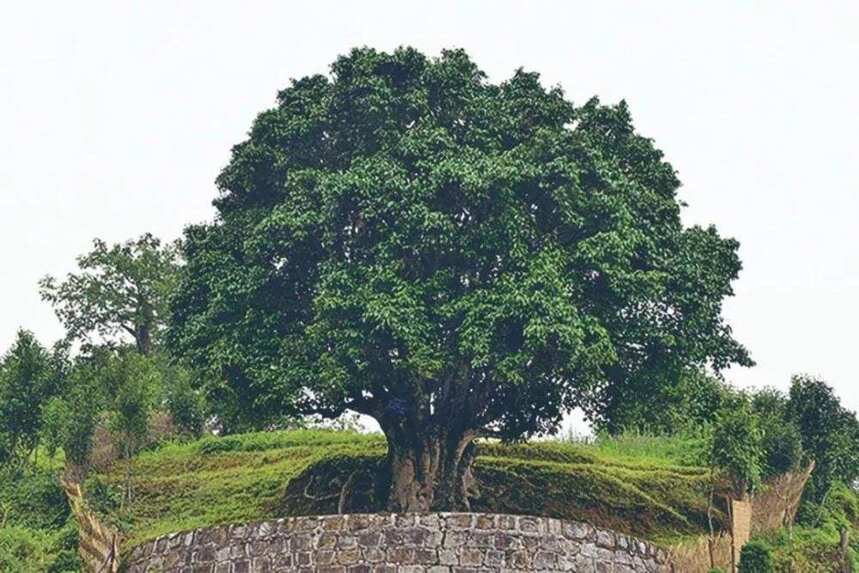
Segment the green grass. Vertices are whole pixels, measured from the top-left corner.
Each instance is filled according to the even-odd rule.
[[[835,483],[821,506],[807,501],[799,518],[799,523],[790,530],[782,529],[759,536],[758,540],[763,542],[772,548],[774,561],[777,571],[815,571],[821,573],[841,573],[840,546],[840,531],[843,527],[848,531],[849,555],[852,562],[852,570],[859,571],[859,491],[842,484]]]
[[[11,573],[28,573],[38,571],[56,572],[77,570],[77,526],[70,514],[69,506],[56,474],[56,468],[46,456],[38,458],[38,465],[32,465],[21,468],[0,467],[0,571]]]
[[[755,538],[772,547],[774,563],[777,571],[813,571],[821,573],[841,573],[839,543],[840,539],[838,527],[829,522],[816,527],[794,526],[791,531],[783,529]],[[859,543],[854,543],[850,548],[853,570],[859,570]],[[850,533],[853,540],[859,533],[859,529],[852,528]]]
[[[649,462],[655,465],[661,466],[666,464],[680,467],[697,466],[705,462],[708,455],[709,440],[702,435],[678,436],[655,436],[636,433],[627,433],[616,437],[603,435],[599,436],[593,444],[595,451],[608,459],[633,461],[640,464]]]
[[[165,533],[218,524],[296,515],[337,512],[338,494],[351,475],[353,493],[346,511],[373,511],[379,509],[380,491],[379,469],[383,464],[386,448],[383,436],[316,430],[240,434],[182,444],[169,444],[141,454],[132,463],[132,501],[120,510],[118,501],[126,469],[121,462],[105,474],[92,476],[86,484],[91,504],[127,534],[126,549]],[[690,442],[648,450],[644,442],[620,438],[614,444],[603,438],[592,444],[545,442],[511,445],[480,443],[475,468],[482,496],[472,504],[474,510],[533,514],[584,520],[659,541],[705,532],[709,475],[706,469],[685,462],[693,457],[696,445]]]

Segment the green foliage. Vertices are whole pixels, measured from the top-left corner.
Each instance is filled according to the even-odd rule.
[[[202,434],[206,416],[206,403],[201,393],[193,387],[190,374],[187,370],[175,367],[170,369],[170,378],[165,389],[167,409],[171,415],[174,423],[185,436],[198,437]]]
[[[65,495],[56,476],[52,471],[30,468],[23,470],[15,468],[7,468],[0,471],[0,521],[0,525],[15,525],[35,529],[59,529],[69,517],[69,509]]]
[[[772,552],[769,546],[759,541],[753,540],[745,544],[741,550],[738,568],[738,573],[773,573],[774,569],[773,565]]]
[[[853,488],[841,482],[833,482],[820,502],[809,499],[804,500],[797,518],[800,524],[812,528],[827,524],[831,525],[834,530],[843,527],[859,527],[859,492]]]
[[[100,378],[100,366],[88,360],[79,359],[69,373],[67,387],[62,396],[53,400],[47,410],[43,412],[48,440],[46,444],[49,448],[57,442],[61,446],[66,461],[75,466],[82,468],[86,466],[91,447],[91,442],[101,410],[106,406],[105,390],[102,386]]]
[[[41,531],[15,527],[0,528],[0,570],[11,573],[31,573],[35,571],[44,571],[50,561],[50,536]]]
[[[761,445],[764,453],[762,461],[762,474],[764,478],[772,477],[796,469],[803,460],[802,439],[799,430],[794,420],[790,417],[788,409],[789,403],[787,397],[781,392],[773,388],[764,388],[755,392],[751,396],[751,409],[758,421],[758,426],[761,433]]]
[[[765,541],[773,547],[773,562],[776,571],[814,571],[822,573],[842,573],[838,529],[830,524],[823,524],[816,527],[794,526],[790,532],[783,530],[764,536]],[[849,549],[854,571],[859,567],[859,545],[856,540],[859,530],[852,529],[853,546]]]
[[[766,478],[773,477],[797,469],[802,459],[803,454],[802,445],[802,438],[796,426],[789,421],[774,419],[764,419],[761,423],[761,444],[764,454],[762,462],[762,476]]]
[[[656,374],[659,378],[631,379],[617,384],[609,397],[603,414],[597,421],[598,429],[617,435],[625,432],[636,431],[651,434],[672,434],[699,431],[715,421],[717,413],[729,403],[734,392],[725,382],[697,368],[666,369]]]
[[[389,54],[363,48],[335,61],[331,77],[303,77],[278,94],[278,106],[257,116],[247,141],[235,146],[231,162],[218,177],[217,221],[188,228],[184,249],[187,261],[173,305],[172,348],[228,381],[240,406],[254,410],[260,425],[296,409],[335,417],[348,408],[377,417],[386,429],[411,415],[443,427],[456,420],[470,428],[514,438],[555,429],[564,411],[579,404],[596,417],[604,410],[603,383],[645,378],[661,369],[711,363],[717,368],[751,361],[721,319],[721,302],[740,269],[736,241],[721,238],[714,229],[682,228],[676,194],[680,182],[651,141],[635,132],[626,104],[572,106],[558,89],[543,89],[537,74],[520,71],[501,85],[491,84],[463,51],[447,51],[434,60],[406,47]]]
[[[807,456],[817,462],[807,493],[814,501],[821,501],[832,483],[838,481],[850,483],[859,478],[859,421],[854,413],[844,408],[830,386],[821,380],[805,376],[795,376],[792,381],[787,409],[789,418],[798,426],[802,437],[804,450]]]
[[[710,436],[704,431],[686,433],[651,435],[638,432],[628,432],[618,435],[598,434],[593,446],[595,450],[612,459],[627,459],[642,462],[650,461],[658,464],[671,463],[678,466],[695,467],[707,466],[710,458]]]
[[[125,337],[131,336],[141,354],[149,354],[160,336],[167,314],[168,298],[174,287],[178,265],[178,246],[174,244],[162,245],[160,240],[149,234],[145,234],[138,238],[119,244],[109,245],[99,239],[93,240],[93,250],[77,259],[79,273],[70,273],[62,283],[49,275],[40,280],[40,291],[43,299],[50,303],[66,329],[68,339],[82,342],[85,348],[93,345],[94,337],[100,342],[115,346]]]
[[[719,413],[712,435],[711,461],[713,465],[727,473],[734,485],[735,494],[741,496],[754,491],[761,483],[761,467],[763,452],[761,448],[761,438],[756,419],[745,402],[741,402]]]
[[[111,374],[116,385],[112,397],[112,407],[111,428],[126,456],[131,456],[143,445],[147,434],[149,416],[155,404],[162,381],[156,364],[146,357],[135,353],[121,353],[111,365],[114,370]]]
[[[74,526],[70,525],[57,532],[19,527],[0,527],[0,571],[7,573],[73,573],[81,570],[81,565],[77,553],[77,535]]]
[[[54,396],[42,407],[41,418],[41,427],[40,432],[42,445],[46,448],[48,454],[52,459],[56,454],[57,450],[62,447],[71,421],[71,417],[72,413],[68,401],[58,396]]]
[[[57,573],[80,570],[77,554],[77,530],[64,493],[53,470],[30,467],[25,470],[8,467],[0,471],[0,571],[25,573],[38,572]]]
[[[5,461],[20,462],[26,459],[36,448],[41,433],[42,423],[41,411],[51,398],[60,391],[62,382],[61,358],[57,355],[53,355],[41,345],[31,332],[20,329],[12,346],[0,359],[0,465]]]
[[[776,570],[811,571],[818,571],[822,573],[841,573],[840,530],[847,529],[851,543],[848,556],[851,561],[854,570],[859,569],[859,492],[849,486],[836,482],[829,488],[828,493],[822,503],[816,503],[810,499],[806,499],[801,506],[797,524],[789,530],[785,529],[762,536],[763,540],[773,548],[773,557]]]

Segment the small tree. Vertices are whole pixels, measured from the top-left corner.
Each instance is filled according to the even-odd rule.
[[[41,410],[41,442],[45,448],[49,457],[53,458],[58,449],[62,448],[70,421],[71,412],[67,400],[56,395],[48,401]]]
[[[52,416],[49,425],[59,424],[54,431],[59,435],[66,462],[67,468],[76,473],[75,477],[81,479],[88,469],[89,457],[92,447],[92,440],[98,421],[99,414],[105,407],[105,392],[98,376],[99,365],[95,364],[87,357],[79,357],[77,362],[69,371],[67,387],[62,396],[54,400],[59,402],[56,416]]]
[[[726,473],[732,481],[735,495],[740,499],[744,498],[760,485],[762,456],[761,438],[756,419],[750,410],[746,401],[742,402],[719,413],[712,436],[711,460],[713,465]]]
[[[761,444],[763,452],[762,463],[762,477],[766,478],[778,475],[795,469],[802,461],[803,454],[802,445],[802,438],[796,424],[789,414],[787,397],[777,389],[771,388],[763,388],[752,395],[751,404],[752,412],[757,418],[761,436]]]
[[[807,457],[814,460],[816,465],[807,491],[816,502],[822,501],[831,485],[836,482],[853,483],[859,476],[859,421],[854,413],[844,408],[832,388],[822,380],[807,376],[795,376],[792,380],[787,409],[790,420],[798,426],[802,439],[804,451]]]
[[[140,354],[152,353],[154,340],[161,333],[167,313],[168,298],[173,288],[178,266],[178,247],[174,244],[162,245],[161,241],[148,233],[136,239],[119,244],[110,245],[99,239],[94,240],[92,251],[78,258],[79,273],[70,273],[62,283],[48,275],[39,282],[42,298],[52,304],[58,317],[65,327],[69,339],[91,344],[93,334],[108,344],[116,344],[125,336],[131,336]]]
[[[206,414],[206,405],[203,396],[192,384],[191,373],[186,369],[179,366],[172,366],[167,370],[165,383],[166,405],[173,421],[182,433],[188,436],[197,437],[202,433],[204,427]]]
[[[149,419],[161,384],[160,375],[154,361],[142,355],[127,352],[119,354],[111,364],[111,382],[116,386],[109,405],[111,411],[110,428],[126,466],[124,503],[132,499],[131,481],[132,477],[132,458],[146,442]]]
[[[8,460],[22,461],[28,457],[38,445],[42,423],[41,408],[59,391],[61,383],[61,374],[58,370],[56,361],[50,352],[42,346],[31,332],[19,329],[14,343],[7,353],[0,359],[0,445],[4,450],[0,455]]]

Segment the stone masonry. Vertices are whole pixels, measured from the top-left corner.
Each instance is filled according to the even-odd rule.
[[[411,572],[416,573],[562,571],[597,573],[667,572],[671,570],[665,550],[638,539],[582,523],[526,516],[460,513],[433,513],[429,514],[361,514],[290,518],[257,523],[221,526],[168,535],[134,548],[124,564],[128,573],[162,572],[205,573],[329,572],[334,573]]]

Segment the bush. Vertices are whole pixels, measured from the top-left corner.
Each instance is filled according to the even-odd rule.
[[[0,570],[9,573],[30,573],[34,571],[43,571],[47,568],[49,561],[50,540],[48,535],[41,531],[17,527],[5,527],[0,530]]]
[[[189,376],[185,373],[177,369],[175,377],[167,388],[166,397],[167,408],[172,417],[173,421],[183,434],[192,437],[199,437],[202,433],[205,421],[206,411],[205,402],[201,394],[192,387]]]
[[[770,547],[762,542],[753,540],[749,542],[742,548],[738,568],[738,573],[774,573],[772,554]]]
[[[757,426],[757,419],[750,411],[746,403],[742,402],[719,413],[712,438],[711,458],[713,465],[725,471],[732,481],[737,495],[742,496],[755,490],[760,485],[762,453],[760,433]]]
[[[31,573],[35,572],[58,573],[81,571],[81,566],[77,553],[77,535],[74,526],[70,525],[56,532],[20,527],[10,527],[0,528],[0,571],[7,573]]]
[[[832,388],[823,381],[815,378],[804,376],[796,376],[792,380],[787,409],[789,418],[798,426],[803,440],[803,447],[808,458],[815,460],[816,466],[806,491],[806,498],[818,502],[822,501],[832,483],[837,481],[852,483],[859,478],[859,422],[854,413],[844,407]]]
[[[63,399],[66,401],[65,422],[62,432],[62,446],[67,462],[82,467],[86,467],[93,444],[93,438],[98,421],[98,414],[102,404],[102,400],[96,380],[90,368],[82,367],[72,372],[70,388]]]
[[[56,477],[51,472],[42,470],[32,470],[32,473],[19,470],[8,469],[0,473],[0,523],[22,527],[38,529],[58,529],[66,522],[70,511],[66,497]]]
[[[763,422],[762,435],[763,462],[762,473],[764,478],[776,476],[796,469],[802,460],[803,453],[801,436],[796,426],[792,422],[776,419],[770,419]]]

